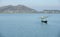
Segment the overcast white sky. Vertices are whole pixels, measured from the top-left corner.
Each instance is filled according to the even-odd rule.
[[[51,9],[60,9],[60,0],[0,0],[0,6],[13,5],[19,5],[17,4],[25,5],[29,7],[40,11],[40,10]]]

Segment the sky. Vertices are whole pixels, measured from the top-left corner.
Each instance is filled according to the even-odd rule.
[[[39,11],[42,10],[48,10],[46,9],[53,10],[58,10],[56,9],[60,10],[60,0],[0,0],[0,8],[1,6],[12,5],[24,5],[31,8]]]

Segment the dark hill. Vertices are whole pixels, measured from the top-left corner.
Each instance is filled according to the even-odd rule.
[[[9,5],[7,6],[0,7],[0,13],[12,13],[10,14],[15,13],[34,13],[39,12],[35,10],[30,8],[23,5],[11,6],[13,5]]]

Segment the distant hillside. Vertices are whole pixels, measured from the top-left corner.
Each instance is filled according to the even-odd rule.
[[[19,13],[17,14],[22,13],[36,13],[40,14],[38,13],[47,14],[52,14],[56,13],[57,14],[58,13],[59,15],[60,11],[60,10],[46,10],[40,11],[40,12],[33,9],[25,6],[23,5],[19,5],[15,6],[11,5],[6,6],[0,7],[0,15],[1,13],[4,14],[15,14]]]
[[[60,12],[60,10],[42,10],[44,11],[40,11],[39,13],[50,14],[59,14]]]
[[[23,5],[11,6],[13,5],[10,5],[6,6],[0,7],[0,13],[11,13],[9,14],[16,13],[35,13],[39,12],[35,10],[30,8]]]

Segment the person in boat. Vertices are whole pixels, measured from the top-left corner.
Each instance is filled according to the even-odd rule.
[[[41,16],[41,21],[42,23],[46,23],[46,25],[48,21],[47,20],[47,16]]]

